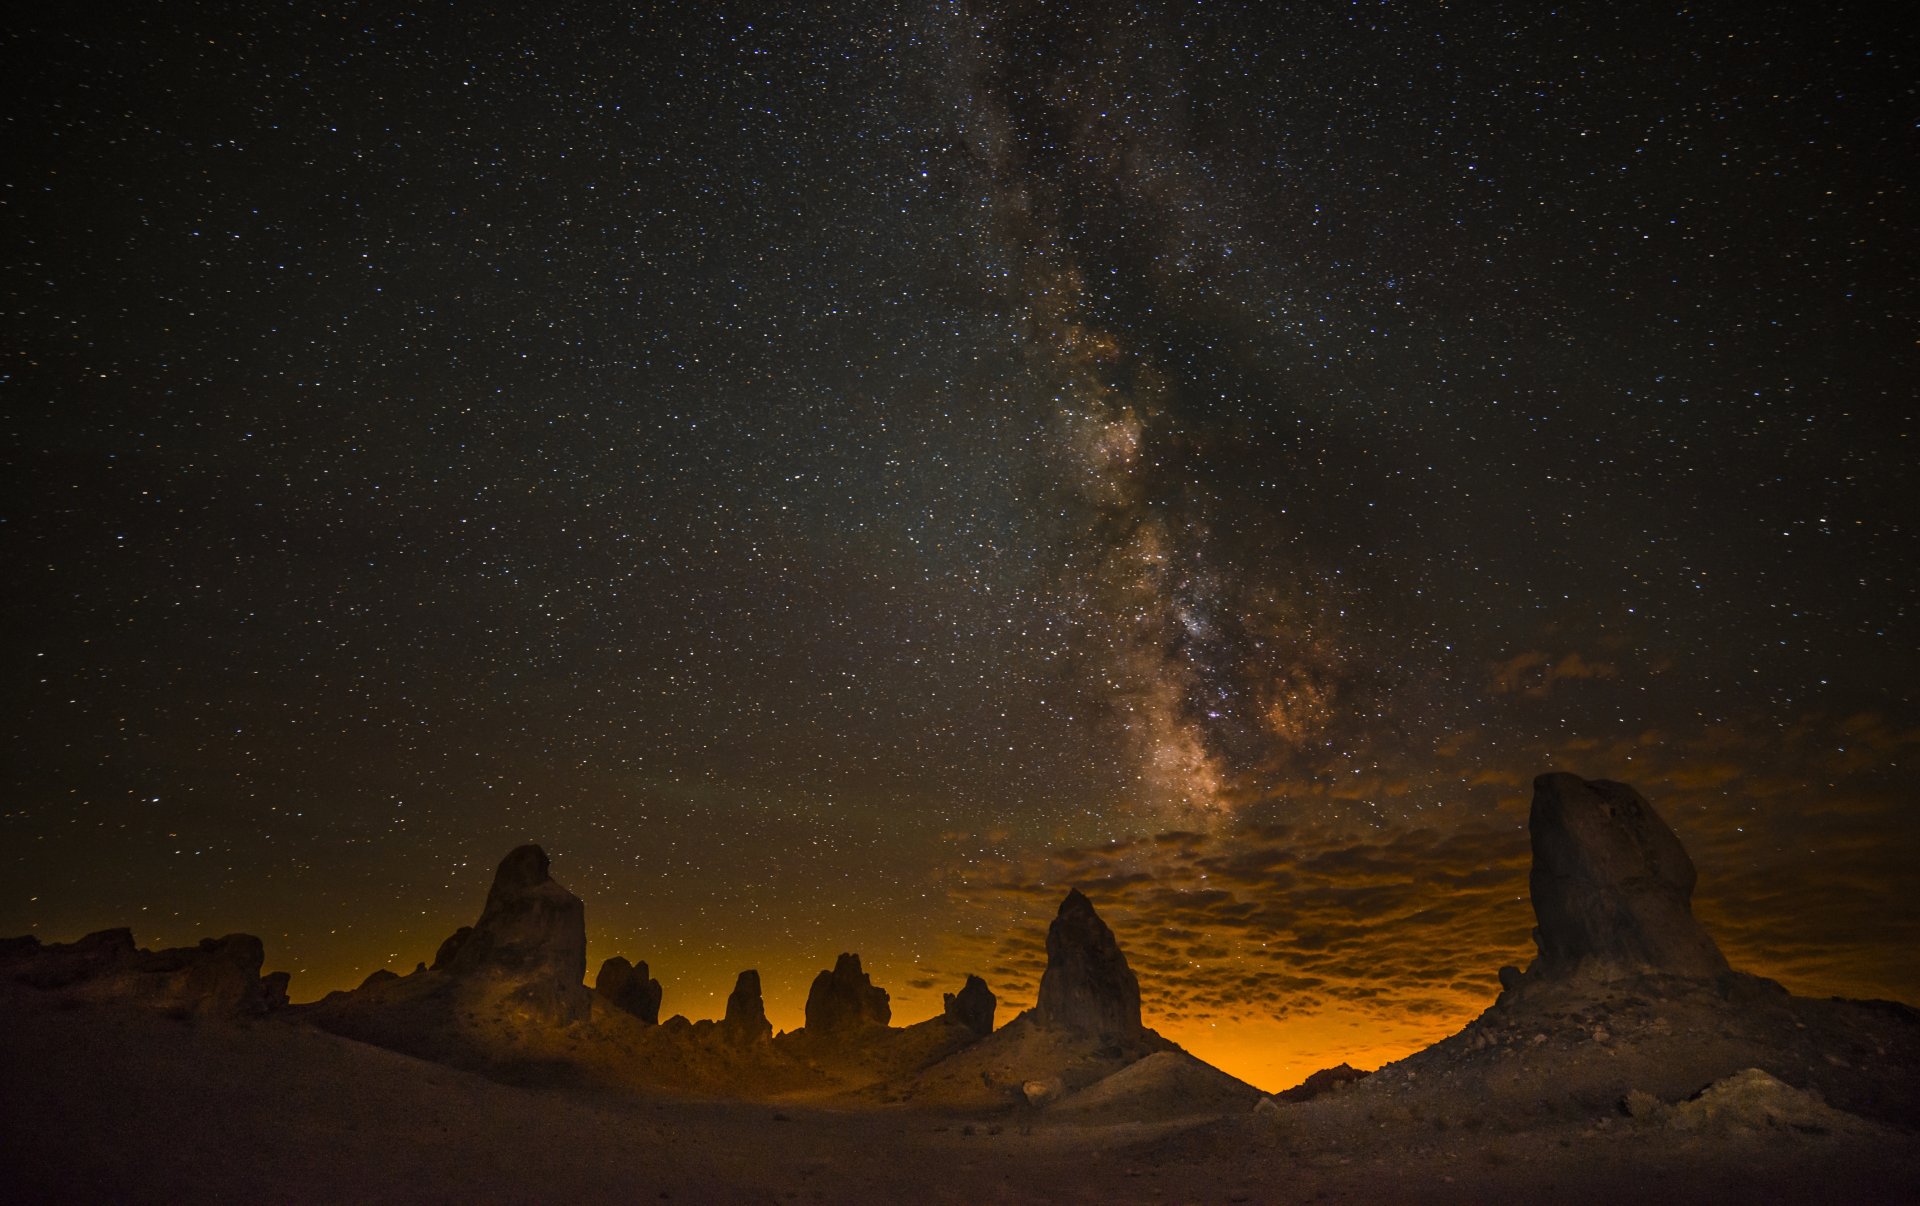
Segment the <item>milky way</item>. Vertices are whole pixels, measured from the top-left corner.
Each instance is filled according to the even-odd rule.
[[[470,915],[501,852],[534,839],[587,905],[592,953],[648,960],[675,1011],[713,1017],[737,969],[760,966],[775,1022],[793,1024],[812,973],[856,949],[909,1021],[977,970],[1015,1007],[1030,999],[1037,929],[1069,882],[1085,886],[1137,958],[1151,1024],[1261,1081],[1429,1042],[1488,1001],[1498,963],[1526,958],[1525,784],[1548,767],[1632,781],[1665,813],[1701,865],[1701,909],[1733,959],[1812,991],[1912,997],[1915,706],[1910,187],[1911,70],[1884,29],[1852,6],[1454,8],[939,3],[792,10],[586,4],[534,15],[424,6],[43,13],[6,31],[7,126],[5,648],[12,690],[0,931],[57,938],[126,923],[149,945],[251,929],[305,997],[416,961]]]

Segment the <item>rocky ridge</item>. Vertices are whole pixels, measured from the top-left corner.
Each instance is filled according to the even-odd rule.
[[[263,976],[264,946],[259,938],[244,933],[204,939],[195,946],[154,950],[138,948],[129,929],[119,928],[91,933],[72,943],[43,944],[33,935],[0,940],[0,977],[74,1002],[117,1003],[181,1014],[224,1017],[259,1015],[287,1004],[288,973],[278,972]]]

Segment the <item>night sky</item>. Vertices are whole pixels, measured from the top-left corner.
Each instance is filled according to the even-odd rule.
[[[1734,962],[1808,993],[1920,998],[1916,445],[1913,45],[1858,4],[961,4],[902,4],[46,5],[5,28],[0,511],[8,713],[0,841],[0,931],[57,940],[128,923],[148,947],[254,931],[302,1000],[417,961],[477,912],[499,856],[537,840],[587,907],[591,967],[612,953],[649,961],[672,1013],[716,1017],[737,969],[760,967],[776,1025],[797,1026],[808,979],[854,949],[911,1022],[979,971],[1011,1012],[1033,1000],[1045,921],[1069,885],[1088,891],[1140,971],[1149,1025],[1270,1089],[1343,1058],[1368,1067],[1447,1034],[1492,1000],[1498,966],[1528,958],[1527,785],[1547,768],[1635,783],[1682,835],[1701,871],[1697,908]]]

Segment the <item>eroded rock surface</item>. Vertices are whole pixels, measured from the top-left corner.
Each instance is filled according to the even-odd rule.
[[[772,1027],[765,1014],[758,970],[741,971],[727,1001],[725,1014],[719,1025],[728,1040],[739,1043],[752,1043],[768,1041],[772,1036]]]
[[[442,945],[443,970],[458,979],[495,979],[512,985],[512,995],[519,1005],[551,1021],[568,1022],[586,1019],[591,1002],[584,984],[585,956],[584,908],[580,899],[550,877],[548,856],[539,846],[528,844],[511,851],[499,864],[480,917],[463,940],[454,941],[451,953]]]
[[[595,991],[611,1004],[650,1025],[657,1024],[664,991],[659,981],[651,978],[645,960],[636,965],[622,957],[616,956],[604,961],[595,980]]]
[[[244,933],[204,939],[195,946],[153,951],[137,948],[129,929],[121,928],[92,933],[72,943],[43,945],[32,935],[0,943],[0,976],[75,1000],[123,1004],[209,1016],[257,1015],[285,1003],[286,973],[263,978],[264,946],[259,938]]]
[[[1539,953],[1528,973],[1529,978],[1607,977],[1648,972],[1707,978],[1728,971],[1728,963],[1690,910],[1696,869],[1677,837],[1639,793],[1625,784],[1555,772],[1535,778],[1529,825],[1533,856],[1530,890],[1537,921],[1535,938]]]
[[[1036,1015],[1042,1026],[1123,1040],[1135,1038],[1142,1032],[1139,985],[1109,927],[1100,919],[1089,899],[1076,889],[1069,892],[1050,927],[1046,942],[1048,961],[1039,989]]]
[[[811,985],[805,1008],[805,1028],[815,1033],[853,1030],[872,1025],[886,1026],[892,1017],[889,994],[883,989],[873,985],[869,976],[862,968],[858,954],[841,953],[831,971],[821,971]]]
[[[960,1024],[981,1037],[992,1033],[998,1000],[981,977],[969,974],[959,993],[943,994],[944,1016],[950,1021]]]

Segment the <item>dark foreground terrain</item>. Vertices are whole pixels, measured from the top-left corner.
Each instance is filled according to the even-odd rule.
[[[1578,1118],[1548,1109],[1531,1122],[1509,1110],[1483,1114],[1473,1098],[1352,1091],[1238,1114],[1155,1123],[1065,1120],[1036,1110],[956,1112],[919,1108],[693,1100],[602,1088],[513,1086],[322,1032],[298,1020],[212,1021],[8,991],[0,1034],[0,1108],[7,1134],[0,1186],[4,1201],[136,1201],[1223,1202],[1891,1202],[1920,1200],[1920,1147],[1910,1133],[1850,1118],[1769,1121],[1762,1110],[1716,1119],[1636,1119],[1613,1109]]]

